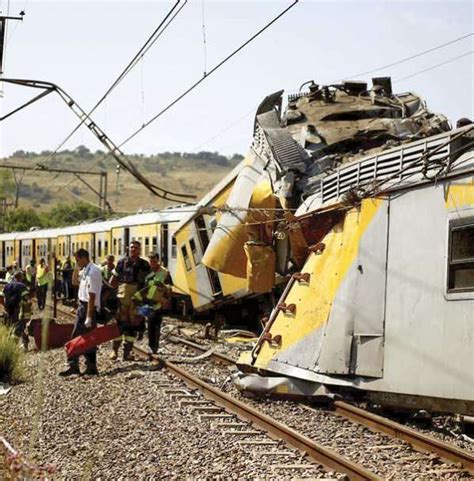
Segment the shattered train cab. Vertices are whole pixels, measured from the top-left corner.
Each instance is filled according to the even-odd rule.
[[[286,113],[278,119],[278,109],[269,110],[263,117],[273,116],[273,133],[268,127],[267,119],[257,116],[262,131],[270,141],[276,138],[275,131],[286,129],[307,154],[303,168],[297,171],[287,168],[284,156],[274,156],[270,161],[280,173],[273,179],[276,186],[286,176],[292,187],[285,190],[289,205],[299,205],[296,213],[286,227],[287,235],[296,229],[306,242],[298,257],[302,260],[272,312],[255,347],[241,357],[235,381],[240,389],[267,394],[316,397],[345,393],[386,405],[470,414],[474,414],[474,218],[474,125],[451,131],[445,119],[428,111],[420,99],[411,94],[393,95],[389,86],[380,87],[378,82],[369,93],[364,87],[357,94],[358,83],[330,90],[311,85],[309,93],[290,100]],[[337,122],[331,127],[324,122]]]
[[[232,304],[235,309],[235,313],[242,317],[242,305],[235,302],[272,290],[275,280],[275,271],[274,266],[268,271],[268,265],[275,266],[274,250],[267,246],[271,239],[275,200],[270,184],[263,171],[263,163],[251,151],[245,159],[196,205],[192,207],[188,216],[179,224],[174,235],[174,254],[177,259],[177,268],[174,280],[176,288],[189,294],[195,313],[201,313],[218,310],[225,306],[226,318],[232,315]],[[252,309],[259,309],[250,299],[247,305]],[[253,274],[248,277],[247,272],[253,269]]]

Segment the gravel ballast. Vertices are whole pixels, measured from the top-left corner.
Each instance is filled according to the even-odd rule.
[[[108,349],[103,347],[98,356],[100,376],[60,378],[57,373],[64,368],[65,354],[61,349],[39,354],[31,352],[27,356],[28,376],[22,384],[15,386],[8,395],[0,397],[0,422],[3,433],[15,447],[40,463],[53,463],[56,467],[57,479],[100,479],[104,480],[131,479],[253,479],[335,478],[333,473],[326,473],[294,451],[287,456],[262,456],[261,451],[287,451],[284,445],[247,447],[239,444],[245,439],[270,440],[266,435],[246,436],[223,435],[222,428],[211,429],[211,421],[200,420],[199,414],[189,407],[180,408],[167,389],[185,389],[184,384],[162,371],[152,370],[148,362],[111,362],[107,357]],[[297,465],[295,469],[277,468],[286,464]]]

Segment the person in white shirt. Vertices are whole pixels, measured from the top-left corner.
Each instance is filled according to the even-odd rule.
[[[79,275],[79,284],[78,297],[79,303],[76,315],[76,319],[71,339],[88,332],[96,327],[96,317],[100,307],[102,284],[102,274],[100,268],[90,261],[89,252],[84,249],[80,249],[74,254],[77,266],[82,269]],[[84,354],[86,362],[86,369],[83,374],[86,375],[98,375],[96,359],[97,348],[95,347]],[[58,374],[61,376],[68,376],[81,374],[79,367],[79,356],[72,358],[68,358],[68,369]]]

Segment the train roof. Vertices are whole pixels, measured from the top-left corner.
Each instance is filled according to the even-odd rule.
[[[234,180],[235,180],[241,170],[247,161],[247,159],[244,159],[236,166],[211,190],[194,206],[188,206],[187,212],[182,218],[177,228],[177,232],[184,226],[190,222],[199,212],[199,208],[207,206]]]
[[[74,235],[86,233],[96,233],[109,231],[114,228],[158,223],[173,222],[180,222],[184,216],[188,215],[190,206],[178,206],[164,209],[157,211],[153,211],[135,214],[115,219],[87,223],[57,228],[43,229],[34,229],[27,231],[4,233],[0,233],[0,241],[34,239],[54,238],[65,235]]]

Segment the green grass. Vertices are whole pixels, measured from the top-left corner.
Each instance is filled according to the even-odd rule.
[[[25,359],[25,355],[23,350],[19,345],[19,341],[13,334],[13,330],[5,325],[0,325],[0,382],[14,383],[19,381],[24,378],[25,371],[25,367],[24,363]]]

